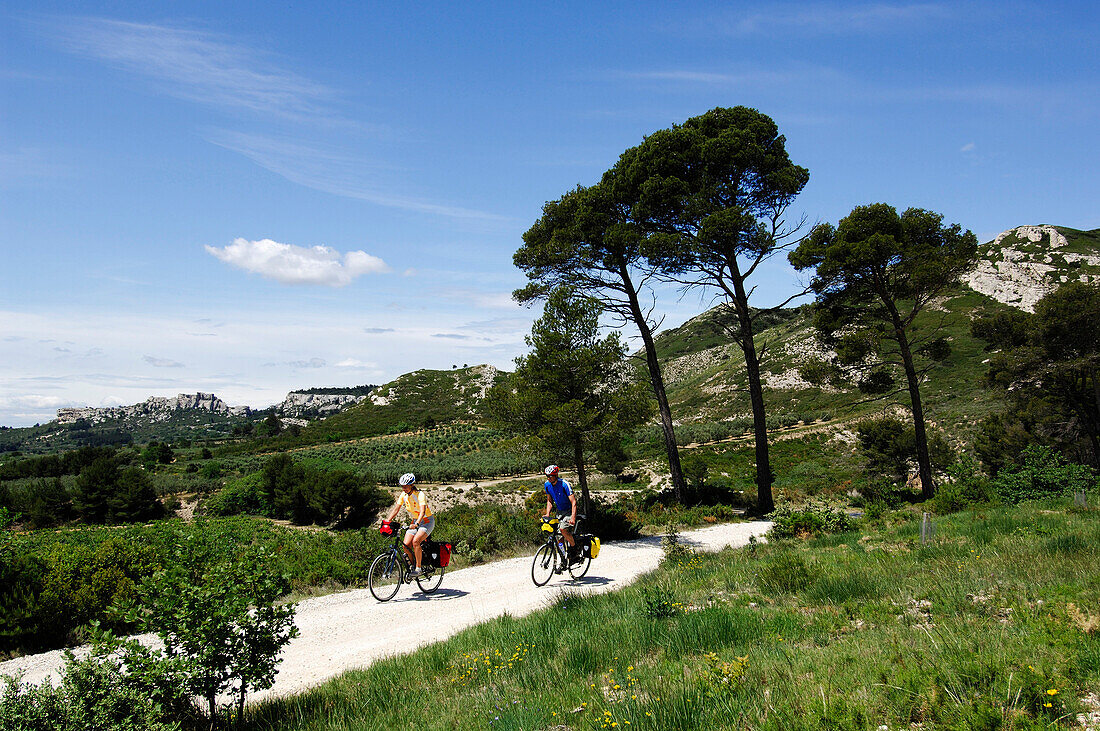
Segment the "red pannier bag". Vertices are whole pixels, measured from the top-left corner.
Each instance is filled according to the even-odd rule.
[[[452,547],[450,543],[439,543],[439,566],[442,568],[446,568],[449,564]]]
[[[379,530],[380,534],[388,536],[393,534],[393,528],[389,520],[383,521]]]

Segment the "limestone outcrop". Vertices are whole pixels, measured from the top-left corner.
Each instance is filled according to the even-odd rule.
[[[1036,303],[1044,296],[1072,277],[1065,273],[1066,266],[1100,266],[1100,256],[1064,251],[1068,244],[1067,238],[1052,226],[1022,226],[1003,232],[985,249],[981,260],[974,270],[962,277],[962,281],[976,291],[1004,303],[1032,313]],[[1098,279],[1095,275],[1081,273],[1075,277],[1090,282]]]
[[[193,394],[180,394],[173,398],[163,397],[152,397],[141,403],[129,406],[109,407],[64,408],[58,410],[58,422],[62,424],[71,424],[83,419],[93,424],[114,420],[141,418],[153,421],[164,421],[180,410],[188,410],[238,416],[248,416],[252,410],[246,406],[230,407],[214,394],[198,392]]]
[[[315,394],[296,392],[290,392],[281,404],[275,408],[280,415],[290,417],[323,418],[360,402],[369,397],[364,395],[344,394]]]

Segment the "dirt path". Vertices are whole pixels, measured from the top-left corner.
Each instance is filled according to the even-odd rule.
[[[438,642],[472,625],[506,614],[521,616],[546,606],[564,588],[591,594],[619,589],[657,566],[662,554],[657,537],[605,544],[586,578],[576,581],[556,576],[546,587],[535,587],[530,576],[531,557],[513,558],[445,574],[441,588],[431,596],[422,595],[408,585],[402,586],[394,600],[379,604],[365,588],[304,600],[298,604],[296,622],[301,634],[285,648],[274,688],[254,696],[253,700],[303,691],[347,670],[366,666],[378,659],[415,650],[418,646]],[[766,521],[717,525],[683,533],[684,541],[701,550],[713,551],[746,544],[750,536],[762,537],[771,524]],[[48,677],[54,680],[64,658],[59,650],[0,663],[0,676],[24,671],[24,681],[37,683]],[[409,643],[409,634],[396,628],[413,615],[422,632],[418,642]]]

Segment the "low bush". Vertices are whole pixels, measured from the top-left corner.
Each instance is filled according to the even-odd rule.
[[[773,538],[804,538],[823,534],[845,532],[853,529],[855,525],[854,519],[843,511],[821,504],[811,504],[797,510],[787,506],[781,506],[768,516],[774,523],[768,534]]]
[[[949,479],[940,484],[931,503],[932,508],[938,515],[944,515],[959,511],[975,505],[985,504],[997,499],[991,481],[979,472],[977,462],[971,458],[965,457],[948,469]]]
[[[89,654],[79,659],[68,652],[60,683],[56,688],[47,681],[38,686],[25,684],[16,679],[6,679],[0,692],[0,728],[16,731],[86,731],[90,729],[118,730],[179,731],[182,722],[195,720],[197,714],[180,678],[173,678],[169,672],[134,672],[142,663],[138,655],[149,652],[133,642],[126,649],[109,637],[97,640]]]
[[[1013,469],[1002,469],[993,483],[994,489],[999,497],[1006,502],[1016,504],[1030,500],[1039,500],[1071,496],[1080,491],[1097,489],[1097,478],[1088,467],[1067,462],[1059,453],[1044,445],[1029,445],[1021,454],[1023,466]]]

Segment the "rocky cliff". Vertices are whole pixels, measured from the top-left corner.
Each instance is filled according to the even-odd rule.
[[[82,419],[92,424],[102,423],[107,421],[140,418],[155,422],[168,419],[175,411],[188,410],[238,416],[247,416],[252,412],[248,406],[230,407],[215,395],[199,392],[194,394],[180,394],[173,398],[163,397],[152,397],[141,403],[128,406],[91,408],[65,408],[58,411],[58,422],[62,424],[70,424]]]
[[[1100,275],[1092,271],[1100,266],[1100,257],[1095,252],[1073,251],[1066,236],[1053,226],[1021,226],[1002,233],[992,242],[982,248],[981,259],[977,267],[963,278],[963,282],[976,291],[1009,305],[1032,313],[1039,299],[1063,283],[1075,279],[1090,282],[1100,281]]]
[[[328,416],[360,402],[368,397],[364,395],[344,394],[314,394],[295,392],[290,392],[281,404],[275,408],[280,415],[291,417],[320,418]]]

